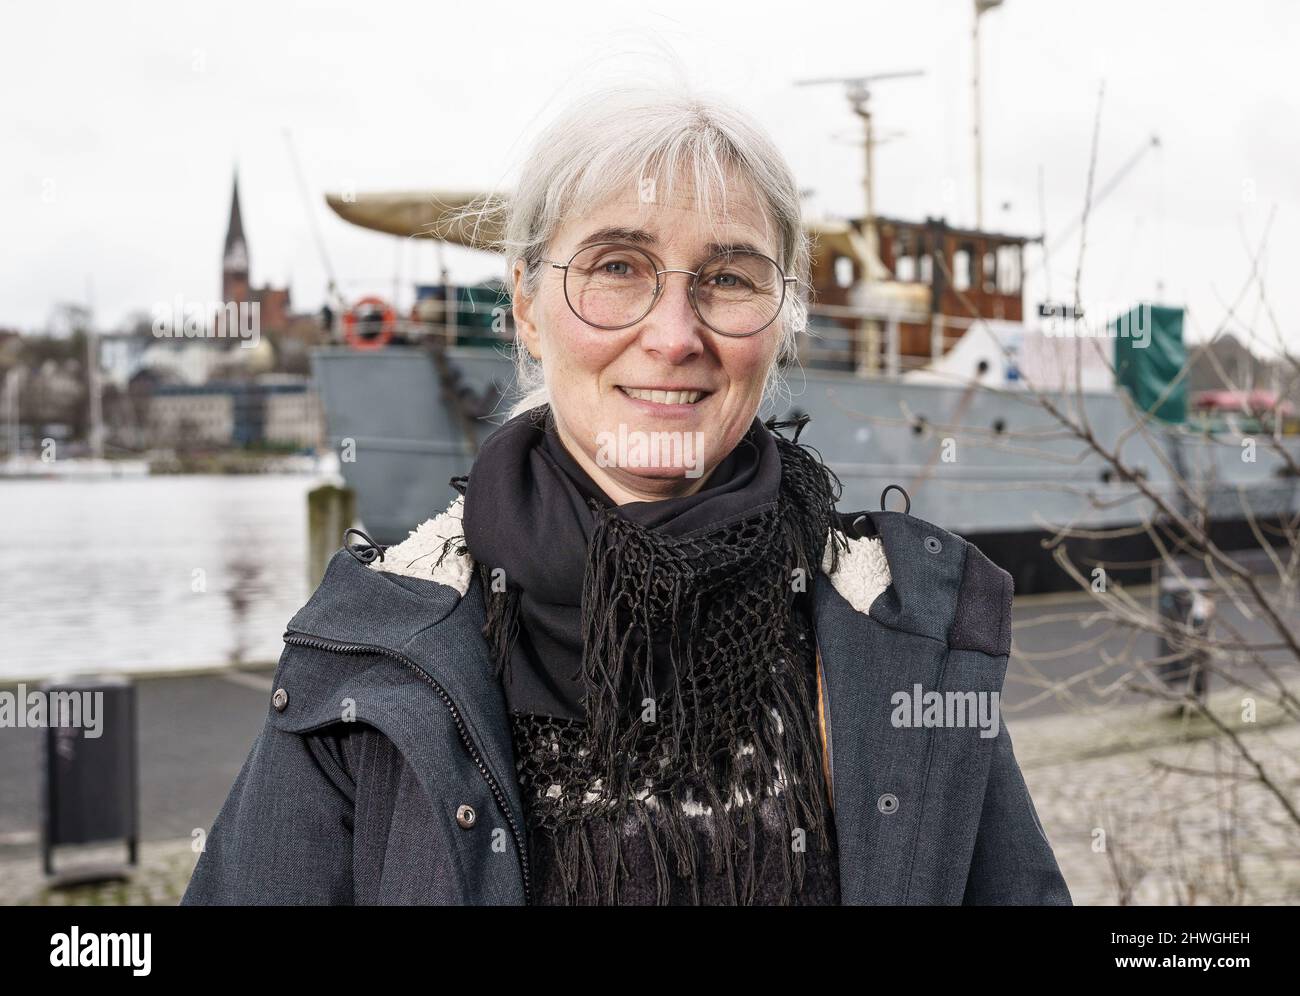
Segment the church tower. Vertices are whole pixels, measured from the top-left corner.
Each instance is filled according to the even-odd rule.
[[[238,176],[236,171],[234,179],[231,205],[222,263],[222,302],[240,301],[252,301],[248,250],[243,228],[239,201]]]

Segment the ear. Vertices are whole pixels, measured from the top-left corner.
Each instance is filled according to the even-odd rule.
[[[514,264],[513,276],[512,312],[518,334],[531,355],[534,359],[541,360],[540,334],[532,319],[534,299],[524,295],[521,289],[525,270],[525,263],[519,259]]]

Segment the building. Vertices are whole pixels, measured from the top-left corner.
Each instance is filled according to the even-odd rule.
[[[292,322],[290,294],[288,287],[278,288],[268,285],[256,289],[252,284],[248,245],[243,226],[239,197],[237,172],[233,180],[232,198],[222,261],[222,303],[255,303],[259,305],[261,331],[274,333],[286,330]]]
[[[262,393],[263,415],[263,437],[266,442],[274,444],[293,444],[301,448],[314,450],[320,447],[324,434],[324,415],[318,394],[305,379],[291,375],[268,375],[258,379],[258,386]]]
[[[149,403],[149,424],[150,436],[156,445],[185,448],[194,447],[227,447],[234,441],[235,415],[235,398],[228,385],[214,384],[200,385],[164,384],[155,387]]]
[[[201,385],[163,384],[155,387],[149,409],[150,431],[154,445],[176,447],[216,447],[274,445],[290,445],[304,449],[317,449],[323,436],[323,416],[318,397],[307,379],[291,375],[268,375],[249,382],[213,382]]]
[[[306,375],[310,370],[309,354],[312,348],[325,342],[328,332],[317,313],[293,313],[289,289],[265,285],[259,288],[252,285],[248,239],[243,228],[237,174],[233,184],[230,212],[222,260],[222,303],[257,303],[260,333],[274,346],[274,365],[277,370]]]

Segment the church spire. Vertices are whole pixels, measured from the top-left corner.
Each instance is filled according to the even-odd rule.
[[[237,168],[234,177],[231,206],[223,256],[223,271],[240,274],[247,277],[249,270],[248,250],[243,230],[239,199]]]

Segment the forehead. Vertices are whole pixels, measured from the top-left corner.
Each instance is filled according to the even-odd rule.
[[[660,253],[679,254],[686,257],[716,252],[726,248],[747,248],[778,259],[773,227],[749,184],[729,183],[725,190],[714,187],[703,204],[692,181],[680,178],[670,191],[650,180],[618,192],[579,217],[569,218],[555,236],[554,243],[561,252],[572,253],[585,244],[607,241],[629,242]]]

